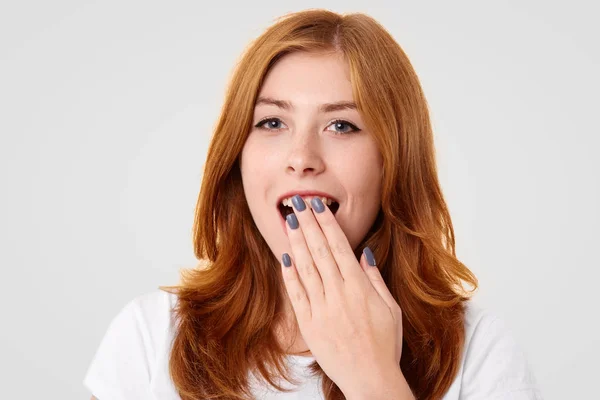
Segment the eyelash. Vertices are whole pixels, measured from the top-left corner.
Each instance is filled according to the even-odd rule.
[[[347,121],[341,119],[337,119],[333,121],[327,126],[340,123],[350,126],[352,130],[347,132],[342,132],[334,131],[334,134],[339,135],[344,135],[359,132],[361,129],[358,128],[353,124]],[[254,127],[260,129],[271,131],[277,131],[280,129],[273,129],[262,127],[265,123],[273,121],[282,121],[278,118],[274,117],[269,117],[271,118],[266,118],[257,123]]]

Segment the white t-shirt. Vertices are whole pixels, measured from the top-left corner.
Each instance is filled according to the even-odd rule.
[[[98,400],[180,400],[168,373],[168,362],[174,331],[174,318],[171,311],[176,302],[176,295],[157,290],[137,297],[128,303],[111,322],[89,367],[83,383]],[[466,336],[463,357],[459,371],[443,400],[541,400],[542,396],[523,352],[501,321],[475,304],[471,300],[467,303],[465,315]],[[260,384],[250,375],[253,393],[257,399],[271,400],[314,399],[323,399],[320,379],[309,375],[307,367],[315,357],[288,356],[288,360],[293,369],[294,375],[304,381],[297,391],[288,393],[280,392],[265,384]],[[285,387],[292,388],[290,383],[281,379],[280,383]]]

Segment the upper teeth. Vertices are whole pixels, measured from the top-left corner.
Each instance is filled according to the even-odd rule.
[[[283,199],[281,203],[285,206],[293,207],[292,206],[292,197],[287,198]],[[333,200],[330,199],[326,197],[318,197],[319,198],[320,198],[322,202],[328,206],[332,204]],[[313,196],[312,196],[310,197],[305,197],[303,198],[308,204],[309,209],[311,206],[311,202],[310,202],[313,197]],[[314,196],[315,198],[316,197],[318,196]]]

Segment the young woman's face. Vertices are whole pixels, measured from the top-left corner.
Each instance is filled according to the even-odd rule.
[[[374,140],[367,130],[356,108],[325,106],[332,103],[354,103],[347,63],[338,55],[294,52],[281,58],[268,73],[262,87],[254,110],[253,127],[243,148],[240,167],[245,195],[255,223],[274,254],[279,260],[284,252],[291,253],[281,206],[282,197],[289,198],[300,192],[308,203],[314,191],[340,204],[331,207],[353,250],[360,243],[374,222],[380,207],[382,158]]]

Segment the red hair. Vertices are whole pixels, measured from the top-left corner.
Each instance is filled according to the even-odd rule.
[[[383,157],[382,198],[379,214],[357,251],[368,245],[373,251],[384,279],[403,312],[403,349],[400,367],[417,399],[439,399],[445,394],[458,372],[464,344],[464,303],[477,288],[477,280],[473,273],[456,258],[453,225],[438,181],[432,130],[427,103],[417,76],[407,56],[389,33],[373,18],[359,13],[342,15],[326,10],[307,10],[282,16],[247,48],[233,73],[222,110],[209,147],[194,222],[195,255],[205,266],[183,271],[180,285],[161,288],[178,296],[175,312],[178,322],[170,356],[169,373],[182,399],[252,399],[248,377],[250,371],[280,390],[285,390],[273,380],[280,375],[291,382],[283,348],[278,343],[275,330],[284,316],[279,310],[283,295],[280,265],[254,223],[244,195],[238,160],[251,126],[255,102],[266,73],[282,56],[295,51],[341,53],[349,64],[354,100]],[[310,369],[322,379],[322,387],[326,400],[344,399],[342,392],[314,361]],[[463,288],[464,282],[473,286],[470,292]]]

